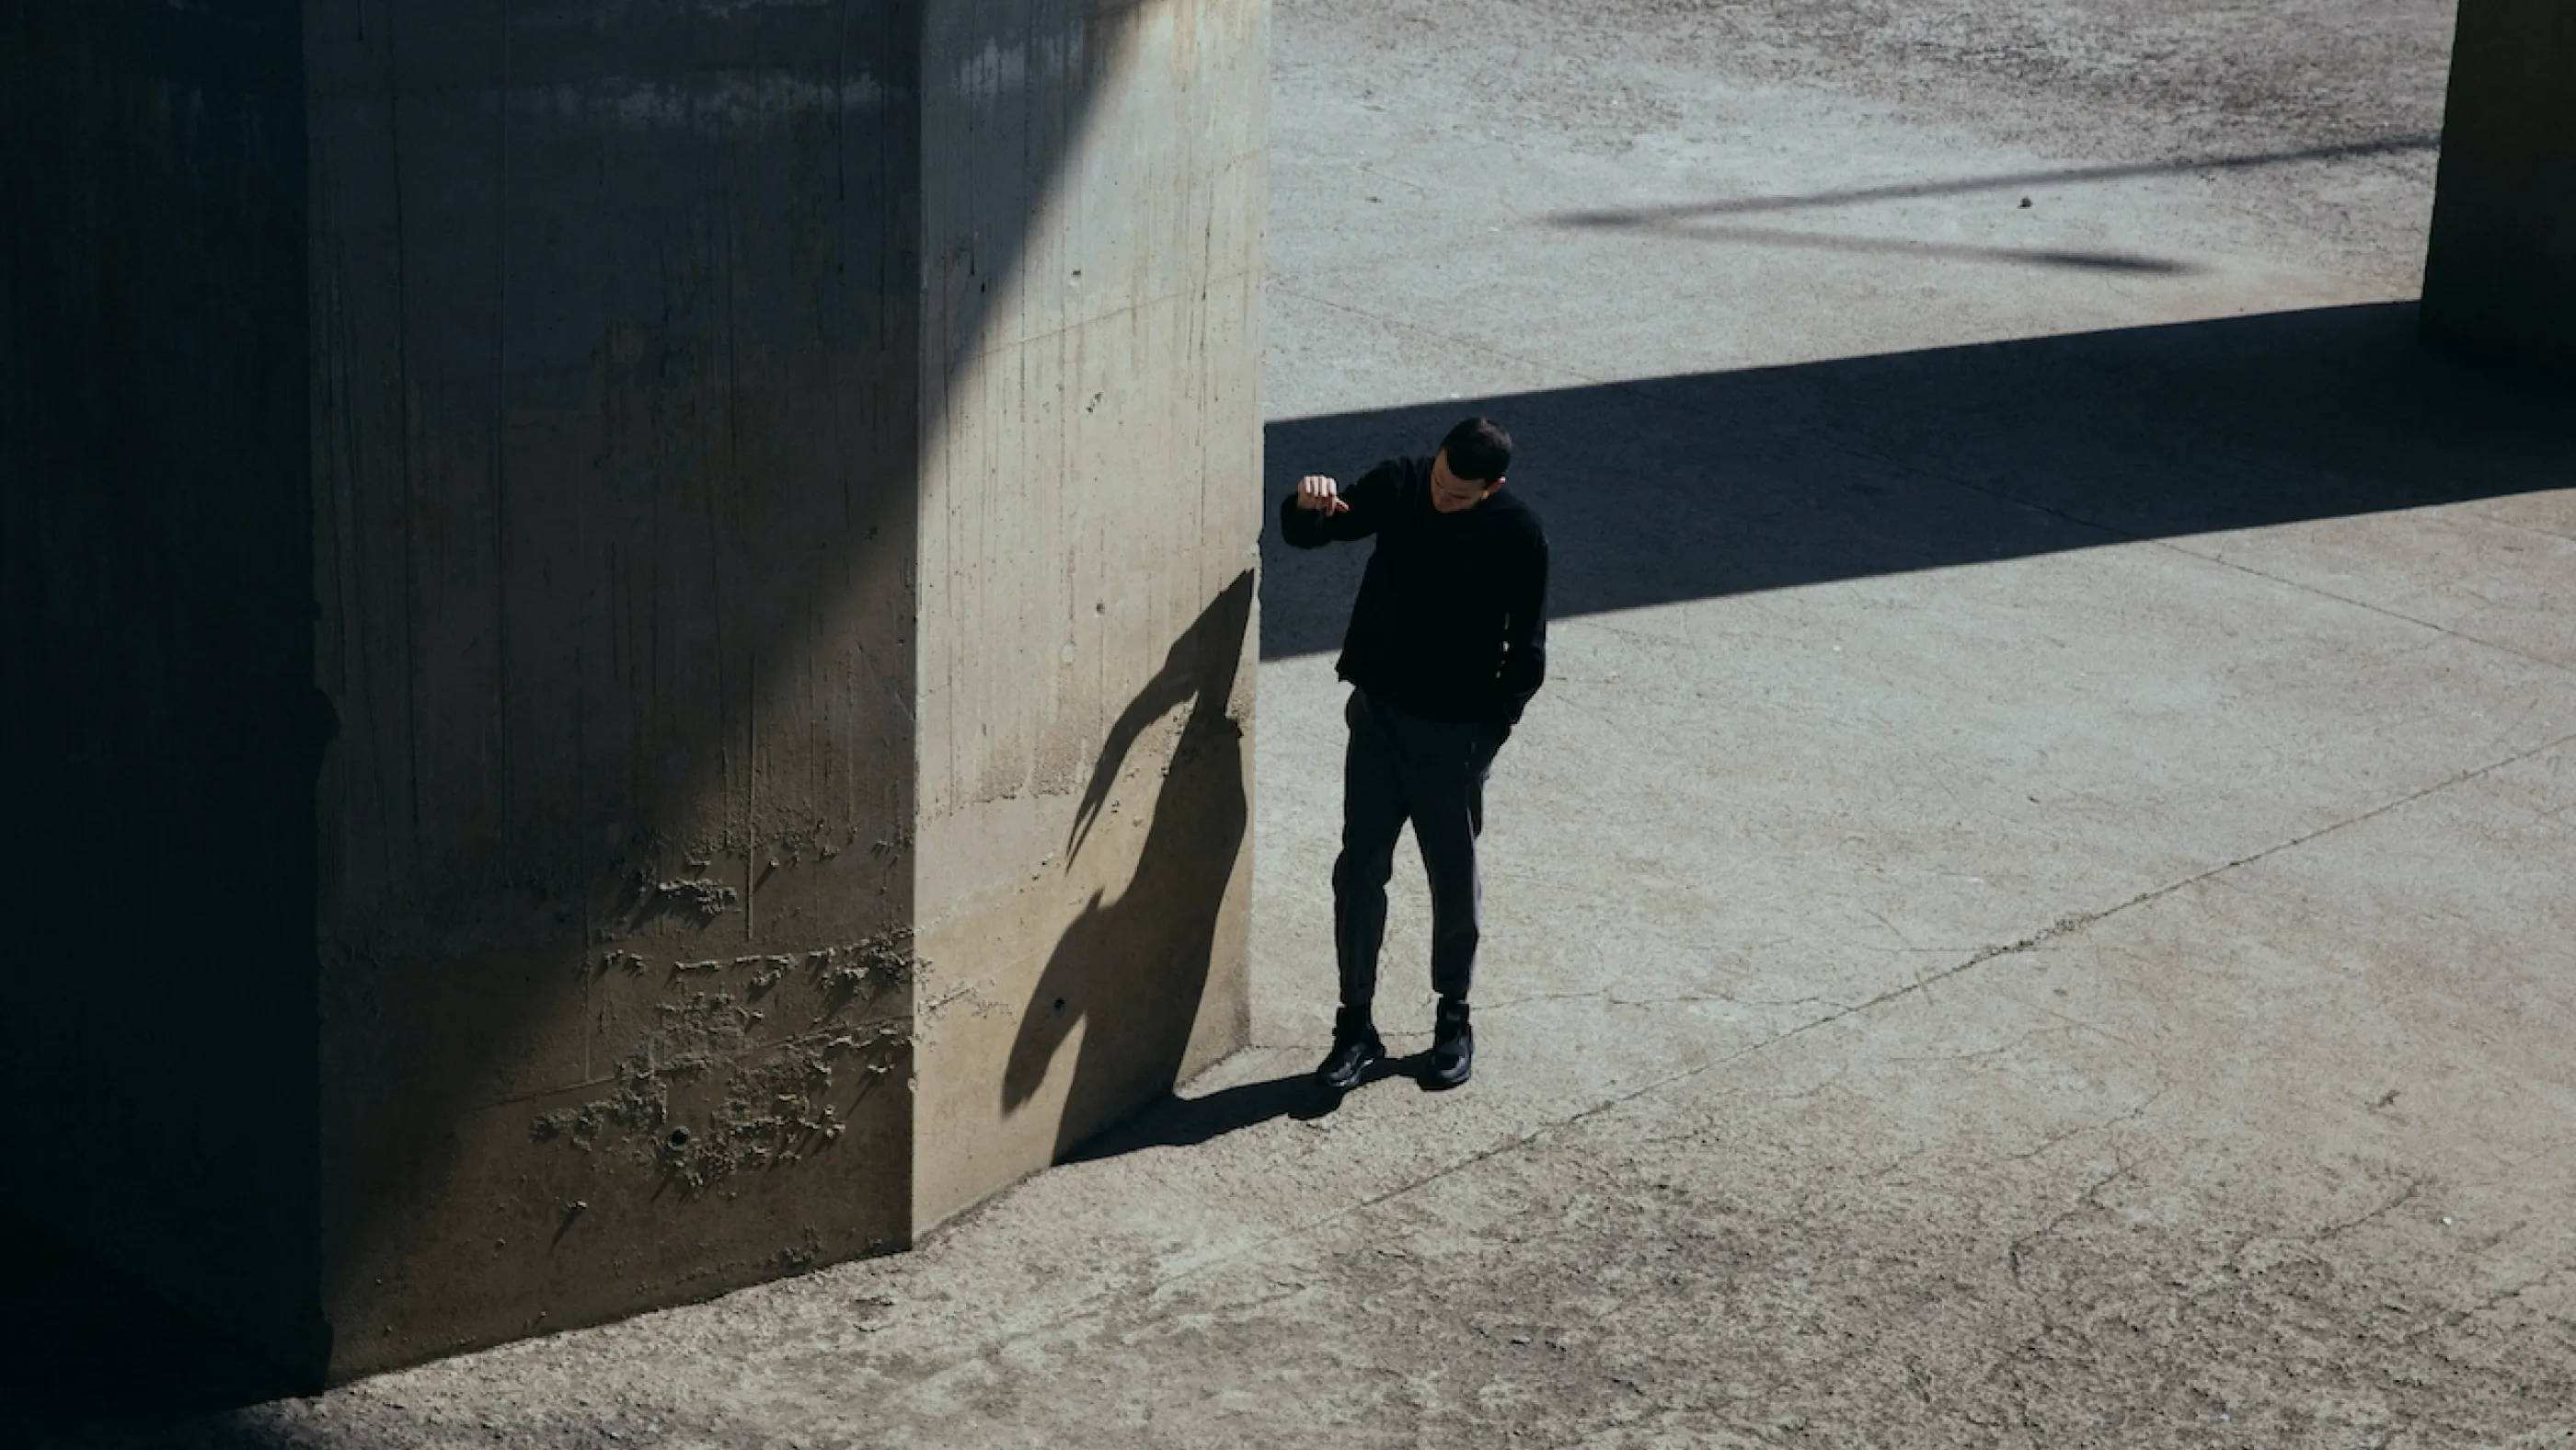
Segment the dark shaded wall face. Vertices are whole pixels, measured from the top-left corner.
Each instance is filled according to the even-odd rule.
[[[2424,324],[2428,337],[2466,350],[2576,370],[2576,8],[2561,0],[2460,0],[2424,292]]]
[[[334,1376],[663,1303],[902,1242],[908,1215],[912,501],[917,452],[917,22],[901,4],[750,5],[645,0],[340,0],[311,7],[317,675],[345,724],[320,779],[324,1298],[339,1334]]]
[[[10,1208],[294,1373],[319,1361],[312,1260],[314,1103],[311,788],[324,725],[312,692],[302,31],[292,5],[211,0],[184,6],[104,0],[14,0],[0,10],[0,299],[0,676],[3,680],[0,871],[23,896],[6,929],[12,1169],[0,1177]],[[12,1318],[41,1319],[44,1306],[11,1303]]]

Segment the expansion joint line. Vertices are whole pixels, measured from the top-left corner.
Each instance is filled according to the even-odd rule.
[[[1410,1180],[1297,1225],[1149,1281],[1144,1292],[1150,1296],[1228,1266],[1275,1245],[1302,1238],[1482,1164],[1532,1146],[1557,1133],[1711,1071],[1763,1054],[1798,1037],[1914,996],[1992,962],[2042,948],[2119,915],[2480,778],[2521,761],[2576,742],[2575,732],[2448,777],[2359,813],[2141,893],[2109,907],[2060,917],[2048,926],[2012,942],[1984,947],[1937,973],[1911,980],[1859,1003],[1841,1007],[1744,1048],[1660,1076],[1564,1117],[1513,1135]],[[1104,1311],[1115,1291],[1102,1290],[1040,1323],[1003,1335],[984,1347],[978,1357],[988,1358],[1007,1347]]]
[[[1737,1051],[1673,1071],[1569,1115],[1498,1142],[1409,1181],[1213,1259],[1153,1281],[1155,1291],[1187,1280],[1278,1243],[1301,1237],[1484,1162],[1540,1142],[1555,1133],[1708,1072],[1763,1053],[1803,1035],[1918,994],[1993,961],[2033,951],[2137,908],[2379,817],[2521,761],[2576,742],[2574,732],[2446,778],[2362,812],[2151,889],[2106,908],[2063,916],[2045,928],[2012,942],[1984,947],[1942,971],[1916,978],[1856,1004],[1844,1006]]]

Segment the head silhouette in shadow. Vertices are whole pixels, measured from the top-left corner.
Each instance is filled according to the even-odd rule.
[[[1014,1112],[1031,1102],[1077,1024],[1083,1029],[1057,1135],[1057,1152],[1165,1095],[1175,1083],[1209,981],[1222,907],[1247,837],[1248,816],[1242,724],[1226,712],[1244,655],[1255,579],[1248,569],[1228,586],[1171,646],[1160,668],[1114,723],[1077,810],[1068,838],[1066,869],[1092,842],[1126,758],[1146,729],[1178,707],[1188,711],[1172,761],[1162,777],[1131,880],[1114,898],[1097,892],[1057,943],[1023,1016],[1004,1076],[1003,1107]]]

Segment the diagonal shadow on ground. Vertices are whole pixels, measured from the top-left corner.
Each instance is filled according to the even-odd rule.
[[[2441,141],[2437,134],[2335,144],[2285,151],[2228,154],[2115,165],[2045,168],[1960,179],[1896,183],[1801,194],[1758,196],[1697,203],[1571,212],[1549,218],[1556,225],[1585,228],[1646,229],[1669,227],[1704,218],[1824,208],[2017,190],[2024,188],[2095,184],[2190,173],[2224,173],[2438,151]]]
[[[1506,395],[1275,422],[1268,426],[1262,655],[1274,659],[1335,649],[1366,551],[1289,552],[1276,537],[1275,503],[1304,472],[1350,477],[1387,454],[1428,451],[1456,417],[1477,412],[1503,420],[1520,444],[1511,482],[1546,518],[1555,559],[1549,613],[1562,617],[2121,543],[2461,501],[2576,485],[2576,424],[2544,380],[2477,369],[2419,348],[2412,303],[2350,306]]]

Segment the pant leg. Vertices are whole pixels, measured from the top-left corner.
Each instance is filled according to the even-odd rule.
[[[1411,816],[1428,883],[1433,916],[1431,973],[1434,990],[1444,998],[1467,1000],[1471,989],[1475,958],[1480,943],[1481,881],[1475,852],[1482,825],[1483,788],[1497,742],[1486,726],[1426,723],[1422,747],[1409,772]]]
[[[1354,688],[1345,709],[1350,732],[1346,754],[1342,850],[1333,869],[1335,940],[1341,1006],[1366,1010],[1373,1000],[1387,911],[1386,887],[1391,875],[1394,849],[1407,817],[1405,780],[1400,756],[1382,721],[1371,711],[1365,696]]]

